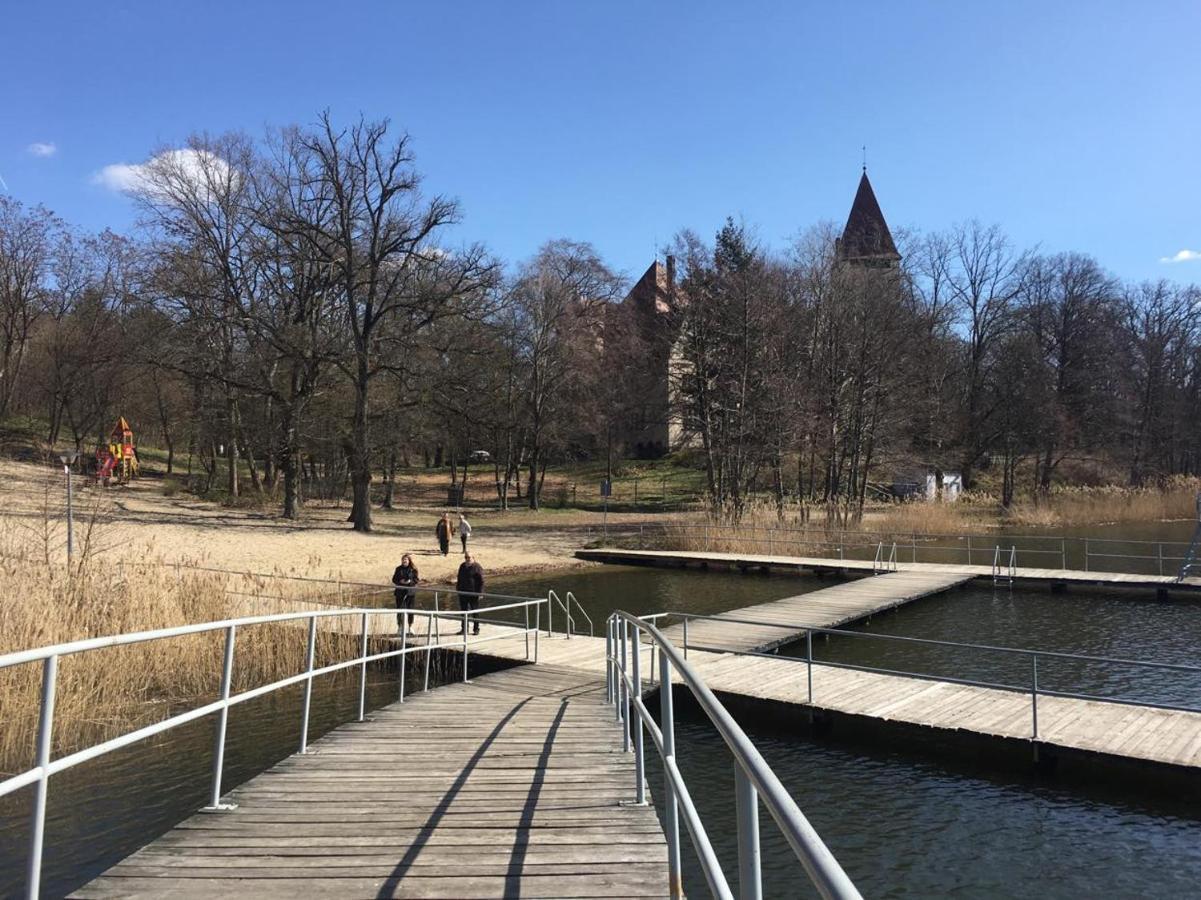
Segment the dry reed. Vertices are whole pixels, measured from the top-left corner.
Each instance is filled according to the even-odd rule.
[[[837,555],[840,543],[846,552],[861,556],[881,541],[887,542],[911,535],[954,535],[987,534],[1003,526],[1058,528],[1063,527],[1191,519],[1197,515],[1196,499],[1201,488],[1201,478],[1176,478],[1157,488],[1059,488],[1037,502],[1023,499],[1006,511],[987,494],[965,494],[955,503],[909,502],[869,509],[862,522],[841,526],[833,517],[828,521],[817,515],[806,516],[798,507],[786,507],[782,517],[772,503],[753,504],[734,525],[716,516],[704,523],[663,526],[661,541],[663,548],[815,557]]]
[[[229,576],[161,565],[143,555],[137,564],[120,562],[112,552],[98,553],[85,526],[73,568],[52,560],[60,552],[37,552],[28,527],[0,516],[0,609],[0,654],[82,639],[313,607],[295,602],[280,584],[236,585],[246,590],[232,590]],[[59,663],[53,750],[57,757],[218,697],[225,632],[216,631],[64,656]],[[303,624],[252,625],[237,630],[233,689],[245,689],[304,671],[307,637]],[[42,667],[39,662],[0,669],[0,770],[14,773],[31,765],[40,701]],[[357,622],[337,617],[325,620],[318,635],[317,665],[348,658],[357,652]]]

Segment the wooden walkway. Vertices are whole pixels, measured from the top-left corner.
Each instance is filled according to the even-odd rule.
[[[228,794],[238,809],[191,817],[76,892],[75,897],[455,897],[661,897],[667,894],[666,844],[654,807],[625,805],[634,792],[633,756],[625,753],[597,670],[541,665],[515,668],[421,693],[373,712],[367,722],[346,724]],[[512,652],[524,654],[524,639],[518,638]]]
[[[971,580],[971,575],[940,572],[897,572],[852,580],[832,587],[739,609],[720,614],[716,619],[753,620],[774,624],[747,624],[743,621],[696,620],[689,622],[688,645],[714,649],[766,651],[801,639],[808,628],[831,628],[866,618],[872,615],[954,587]],[[663,632],[678,646],[684,646],[683,625],[674,625]],[[783,622],[790,627],[777,627]]]
[[[813,667],[813,709],[951,731],[1027,741],[1033,739],[1032,698],[1028,691],[975,687],[911,677],[862,672],[818,664]],[[1201,770],[1201,714],[1116,703],[1038,696],[1038,744]],[[735,654],[690,650],[687,658],[712,690],[719,693],[774,701],[804,709],[809,707],[806,668],[804,660],[745,656]],[[604,638],[575,637],[571,640],[543,640],[540,656],[549,664],[604,675]],[[487,653],[514,659],[521,658],[521,641],[515,638],[490,644]],[[642,669],[648,690],[653,687],[650,649],[644,646]]]
[[[599,562],[672,567],[689,566],[771,570],[797,573],[803,571],[872,574],[876,565],[870,560],[685,551],[606,549],[578,550],[575,555],[580,559]],[[1201,591],[1201,577],[1191,577],[1178,582],[1175,576],[1165,576],[1048,568],[1018,567],[1013,574],[1013,584],[1094,585],[1140,590],[1151,590],[1157,593]],[[969,578],[993,580],[992,566],[957,564],[897,562],[895,570],[902,573],[928,573],[960,574]]]

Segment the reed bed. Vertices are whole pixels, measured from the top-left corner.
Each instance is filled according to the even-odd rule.
[[[1100,487],[1056,489],[1043,501],[1022,500],[1014,504],[1005,520],[1016,524],[1034,526],[1065,526],[1099,524],[1169,521],[1195,518],[1197,514],[1197,496],[1201,489],[1201,478],[1174,478],[1161,486],[1142,488]]]
[[[84,550],[73,567],[30,554],[30,545],[0,541],[0,654],[94,637],[311,608],[314,588],[303,588],[305,597],[264,579],[258,584],[234,583],[230,576],[156,564],[153,558],[121,563],[108,554]],[[71,752],[218,697],[224,645],[223,630],[61,657],[59,665],[54,730],[54,755]],[[233,686],[236,692],[304,671],[308,638],[303,622],[242,627],[237,631]],[[42,665],[36,662],[0,669],[0,770],[11,773],[31,766],[41,692]],[[323,619],[316,647],[317,666],[349,658],[358,652],[358,616]],[[0,518],[0,534],[20,534],[11,525]]]
[[[1053,529],[1080,526],[1169,521],[1196,518],[1201,479],[1180,477],[1157,487],[1139,488],[1101,487],[1056,489],[1042,500],[1021,500],[1006,511],[988,494],[965,494],[955,503],[906,502],[870,509],[861,522],[843,525],[787,508],[782,517],[773,504],[753,504],[735,524],[717,516],[694,523],[668,524],[652,530],[650,540],[665,549],[803,556],[837,556],[840,543],[848,555],[870,556],[876,544],[918,536],[989,535],[1006,526]]]

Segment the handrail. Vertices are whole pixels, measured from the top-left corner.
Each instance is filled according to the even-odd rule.
[[[718,731],[734,758],[738,831],[739,885],[741,898],[762,897],[757,802],[762,801],[820,894],[827,898],[861,898],[859,892],[754,745],[675,646],[649,621],[618,610],[607,619],[606,654],[606,698],[615,705],[616,718],[624,724],[623,749],[635,751],[636,803],[645,803],[645,764],[644,731],[649,734],[663,762],[670,896],[682,897],[678,816],[682,812],[710,891],[719,898],[733,898],[729,884],[709,840],[675,757],[672,675],[674,670]],[[657,725],[642,699],[640,635],[645,634],[659,649],[661,726]],[[632,730],[631,710],[638,715],[637,727]]]
[[[826,627],[799,625],[794,622],[788,623],[733,617],[722,614],[704,614],[675,611],[666,611],[643,617],[648,620],[670,617],[692,620],[716,621],[726,623],[751,625],[794,630],[799,636],[806,632],[839,636],[868,638],[984,651],[1067,659],[1201,673],[1201,665],[1193,665],[1112,657],[1104,657],[1064,652],[962,642]],[[775,654],[765,654],[777,658],[782,658]]]
[[[1201,666],[1018,648],[978,644],[822,627],[797,627],[796,623],[784,623],[701,614],[667,612],[656,614],[657,618],[670,616],[684,619],[684,654],[690,650],[767,658],[807,665],[808,703],[813,705],[813,669],[814,665],[969,686],[1031,693],[1032,741],[1038,742],[1038,699],[1040,695],[1144,707],[1178,712],[1201,713],[1201,707],[1146,700],[1133,701],[1125,698],[1070,691],[1050,690],[1038,684],[1039,659],[1059,659],[1201,674]],[[1029,660],[1031,678],[1029,684],[1004,684],[973,679],[826,660],[818,662],[813,659],[812,638],[814,634],[872,639],[1018,655]],[[798,642],[803,634],[807,650],[803,658],[729,647],[713,647],[689,643],[687,624],[690,620],[718,621],[724,623],[795,629]]]
[[[360,667],[358,721],[365,718],[367,663],[400,658],[399,702],[404,702],[405,660],[409,654],[426,652],[426,690],[428,690],[429,659],[434,649],[463,649],[463,682],[467,681],[470,646],[525,635],[527,660],[531,658],[530,635],[533,639],[532,660],[537,663],[541,610],[547,598],[507,598],[519,601],[481,608],[453,611],[437,609],[440,591],[434,591],[435,611],[387,607],[343,608],[252,616],[73,641],[0,656],[0,669],[38,661],[44,665],[34,766],[0,782],[0,798],[28,785],[36,785],[27,866],[26,897],[37,898],[40,892],[46,809],[50,776],[126,746],[218,712],[209,811],[233,808],[220,802],[229,708],[295,684],[305,684],[299,753],[307,752],[313,678],[355,667]],[[217,631],[225,632],[220,698],[56,759],[51,758],[58,662],[61,657],[98,650]],[[282,622],[307,622],[306,671],[231,695],[237,628]],[[360,619],[360,647],[358,656],[317,668],[314,663],[318,619],[353,616]],[[400,631],[401,648],[368,654],[369,617],[400,614],[426,618],[430,624],[425,644],[407,645],[407,628]],[[468,622],[502,624],[510,630],[490,636],[468,638]],[[487,614],[516,609],[525,610],[525,627],[482,618]],[[451,640],[444,643],[438,624],[443,618],[461,622],[460,634],[448,633]],[[482,593],[449,591],[484,598],[499,596]],[[530,609],[534,609],[534,622],[530,622]]]
[[[842,560],[850,552],[879,549],[885,538],[895,538],[910,562],[918,562],[919,552],[930,554],[959,554],[962,561],[972,565],[977,554],[995,549],[981,542],[988,534],[921,533],[894,529],[869,530],[817,529],[772,526],[753,526],[718,524],[665,523],[652,526],[636,525],[639,547],[645,547],[648,528],[664,536],[698,534],[708,543],[714,537],[732,535],[753,544],[766,544],[770,555],[775,546],[826,548]],[[1060,569],[1068,569],[1069,545],[1086,572],[1094,560],[1130,560],[1158,570],[1162,576],[1167,565],[1187,560],[1188,541],[1147,541],[1107,538],[1072,537],[1034,534],[1005,534],[997,536],[1013,542],[1015,560],[1034,555],[1057,557]],[[1140,553],[1121,552],[1129,548],[1148,548],[1155,552]]]
[[[587,611],[575,596],[572,591],[567,591],[565,596],[569,609],[573,603],[578,611],[583,615],[589,626],[589,636],[594,636],[594,626],[593,621]]]
[[[573,604],[577,611],[583,615],[588,624],[588,636],[594,636],[594,625],[590,616],[570,590],[565,593],[565,599],[561,599],[555,590],[548,589],[548,600],[553,600],[563,612],[567,623],[564,630],[565,637],[570,640],[576,634],[584,635],[582,631],[576,631],[572,610]],[[553,624],[551,620],[552,612],[548,616],[548,636],[553,634]],[[548,603],[548,610],[554,609]]]

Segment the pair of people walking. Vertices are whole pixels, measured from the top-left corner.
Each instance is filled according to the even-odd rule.
[[[451,521],[449,512],[444,512],[436,525],[435,532],[442,555],[448,557],[450,540],[456,532],[455,526]],[[468,549],[468,541],[472,533],[472,526],[461,512],[458,517],[458,526],[457,531],[461,539],[462,549],[465,555]]]
[[[484,573],[481,565],[465,549],[463,562],[459,566],[456,579],[456,590],[460,609],[468,614],[463,619],[459,634],[464,634],[469,621],[472,627],[472,634],[477,635],[481,632],[478,619],[469,613],[479,609],[485,583]],[[413,638],[412,624],[413,614],[405,611],[416,608],[416,594],[419,581],[419,573],[409,554],[403,554],[400,565],[394,571],[392,582],[395,586],[394,597],[397,610],[398,637],[401,633]]]

